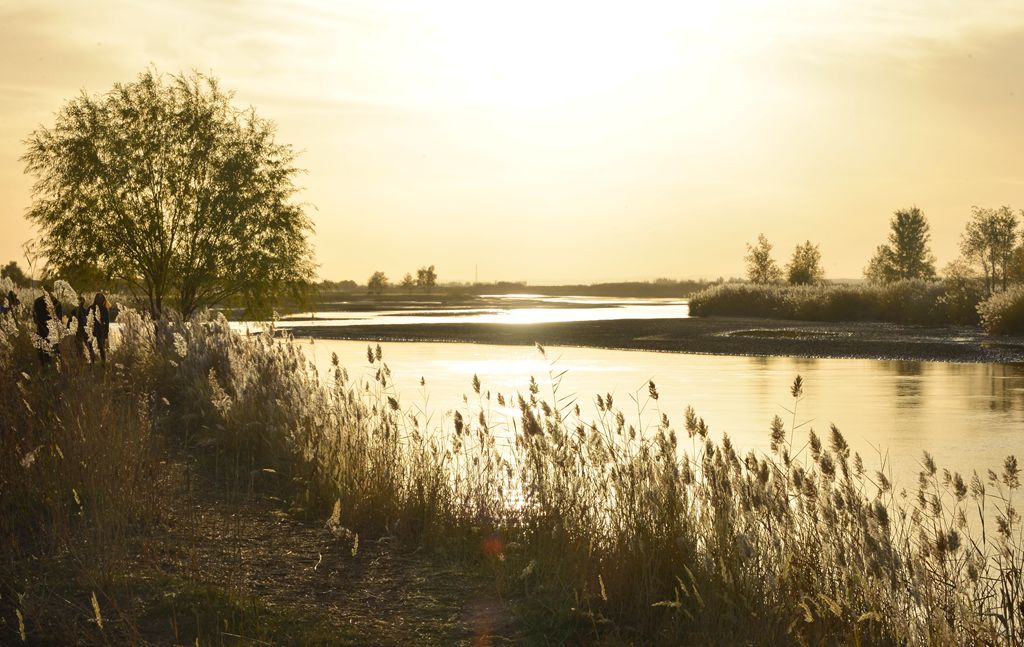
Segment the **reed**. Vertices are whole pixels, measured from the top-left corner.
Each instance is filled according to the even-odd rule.
[[[328,524],[347,552],[385,534],[442,553],[490,574],[501,589],[524,602],[529,620],[553,642],[669,644],[906,644],[1019,645],[1024,643],[1024,541],[1015,501],[1020,487],[1019,467],[1011,455],[997,471],[966,476],[940,468],[924,453],[919,483],[914,490],[895,492],[885,471],[869,469],[836,428],[804,434],[798,419],[765,421],[772,448],[766,455],[741,451],[693,412],[661,412],[654,382],[625,407],[609,395],[596,395],[591,416],[560,390],[558,367],[522,394],[492,392],[477,378],[468,381],[466,398],[437,419],[411,389],[399,390],[380,347],[368,348],[365,378],[354,378],[337,362],[322,376],[288,336],[236,334],[222,317],[155,325],[129,313],[103,379],[81,379],[70,359],[49,373],[39,370],[25,330],[4,337],[3,372],[22,378],[3,381],[2,530],[16,545],[71,544],[73,536],[114,545],[145,520],[162,494],[147,477],[164,442],[181,443],[211,475],[290,498],[299,513]],[[4,588],[11,591],[22,550],[5,559]],[[798,405],[805,386],[797,378],[790,394]],[[112,624],[101,595],[103,620]]]
[[[72,618],[50,603],[78,587],[86,591],[79,599],[85,609],[90,606],[89,590],[101,591],[121,574],[121,565],[132,548],[132,542],[159,517],[167,496],[161,462],[167,456],[160,438],[154,434],[153,388],[150,352],[139,354],[136,342],[139,328],[149,327],[140,317],[127,315],[122,322],[125,342],[111,353],[107,366],[92,365],[78,355],[73,336],[56,334],[59,357],[42,367],[35,351],[39,342],[23,308],[17,317],[5,316],[0,324],[0,486],[0,601],[6,618],[13,618],[32,635],[40,626],[67,627],[67,636],[79,633],[81,618]],[[32,304],[27,290],[21,302]]]
[[[222,402],[206,426],[220,435],[213,443],[233,447],[246,443],[247,469],[282,472],[308,508],[359,535],[391,534],[486,564],[508,591],[519,592],[545,611],[538,617],[574,639],[618,637],[652,643],[732,644],[753,639],[803,643],[938,644],[1021,644],[1023,541],[1013,498],[1020,485],[1016,459],[1008,457],[1000,472],[966,476],[938,468],[926,453],[917,490],[895,493],[886,474],[868,469],[834,426],[822,441],[813,431],[802,441],[780,419],[765,427],[774,449],[767,455],[739,452],[725,435],[718,441],[694,411],[686,411],[679,427],[660,414],[652,428],[626,415],[608,395],[596,397],[597,417],[588,420],[559,392],[556,368],[543,389],[537,381],[523,394],[492,394],[475,378],[463,403],[439,421],[430,421],[422,405],[402,400],[380,348],[368,348],[369,380],[354,380],[338,365],[320,377],[291,340],[262,335],[246,341],[232,334],[222,320],[193,326],[186,337],[188,362],[180,364],[182,382],[211,388],[200,400]],[[657,413],[658,392],[653,382],[638,404]],[[804,385],[795,383],[792,396],[798,401]]]
[[[904,280],[888,284],[840,284],[828,283],[806,286],[771,284],[729,283],[713,286],[694,295],[690,300],[690,313],[699,316],[746,316],[817,321],[877,321],[910,324],[973,324],[978,322],[977,305],[984,295],[976,282],[968,280],[944,281]]]

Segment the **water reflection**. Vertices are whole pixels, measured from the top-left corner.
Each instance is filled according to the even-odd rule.
[[[878,364],[880,372],[889,376],[888,380],[892,385],[894,398],[893,403],[898,410],[908,410],[912,413],[924,405],[923,397],[925,381],[922,377],[926,369],[925,364],[920,362],[897,360],[879,360]],[[912,424],[913,420],[904,420],[903,424]]]
[[[532,297],[533,300],[552,307],[521,307],[518,302],[530,295],[505,295],[501,297],[484,295],[488,298],[509,302],[507,306],[480,308],[450,307],[359,311],[350,309],[318,312],[307,312],[288,316],[277,322],[278,327],[284,329],[297,326],[308,327],[340,327],[358,325],[417,325],[445,323],[500,323],[525,325],[543,323],[640,319],[684,318],[689,316],[688,301],[676,299],[612,299],[573,297]]]
[[[967,472],[998,467],[1007,453],[1024,454],[1024,365],[955,364],[842,359],[812,359],[709,356],[575,348],[549,348],[546,360],[533,347],[424,343],[385,343],[383,353],[406,405],[418,404],[441,421],[449,410],[461,406],[474,374],[479,375],[485,389],[508,396],[527,392],[531,375],[541,384],[540,395],[551,401],[553,389],[549,376],[565,370],[557,395],[578,401],[586,419],[595,415],[594,394],[610,393],[629,420],[640,429],[648,428],[663,411],[678,426],[687,405],[692,405],[718,438],[727,431],[738,448],[768,451],[768,424],[776,413],[791,423],[789,387],[797,373],[804,378],[805,398],[799,403],[797,422],[823,433],[834,422],[871,469],[878,465],[878,449],[891,456],[896,481],[912,488],[922,450],[929,450],[941,465]],[[319,366],[326,366],[335,351],[354,376],[366,369],[365,342],[320,340],[307,348]],[[660,394],[659,402],[643,411],[648,380],[655,380]],[[429,400],[419,394],[419,377],[426,377]]]

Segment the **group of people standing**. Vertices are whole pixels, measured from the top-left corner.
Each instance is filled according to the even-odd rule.
[[[76,345],[79,355],[83,360],[88,352],[89,362],[95,362],[97,350],[102,362],[106,363],[110,324],[110,316],[106,296],[101,292],[96,294],[91,305],[87,305],[84,297],[78,296],[78,304],[65,320],[61,303],[44,290],[42,295],[36,298],[33,304],[33,318],[38,336],[43,340],[43,346],[38,349],[40,360],[43,365],[48,365],[53,354],[59,354],[59,350],[51,340],[51,325],[55,323],[74,330]]]

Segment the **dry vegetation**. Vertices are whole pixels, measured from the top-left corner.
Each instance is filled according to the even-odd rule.
[[[745,316],[816,321],[877,321],[921,325],[962,325],[979,324],[989,334],[1024,334],[1024,286],[1014,285],[985,299],[984,287],[976,280],[960,277],[951,277],[943,281],[903,280],[890,283],[849,285],[824,283],[810,286],[795,286],[778,284],[728,283],[707,288],[690,297],[690,312],[697,316]]]
[[[867,468],[834,427],[822,438],[799,427],[799,419],[770,421],[771,454],[746,453],[714,435],[692,409],[677,422],[660,413],[655,384],[639,402],[658,422],[645,426],[632,402],[627,415],[610,396],[598,396],[596,419],[586,419],[558,387],[557,371],[524,394],[497,394],[474,378],[465,401],[438,420],[399,395],[380,349],[367,349],[372,380],[353,380],[340,365],[321,377],[292,341],[265,334],[248,338],[232,332],[224,319],[154,324],[133,313],[122,313],[120,338],[106,369],[81,363],[66,339],[60,364],[40,370],[26,323],[6,319],[0,342],[0,432],[0,516],[3,641],[18,640],[20,621],[35,635],[90,635],[84,642],[119,642],[143,635],[129,605],[116,606],[115,584],[128,577],[126,556],[161,532],[155,521],[170,495],[160,482],[173,460],[168,446],[185,447],[191,471],[249,492],[259,489],[287,502],[291,513],[326,525],[334,544],[353,556],[383,538],[428,549],[485,576],[502,595],[519,599],[530,635],[549,643],[1024,645],[1024,539],[1014,501],[1019,498],[1020,472],[1012,456],[995,473],[962,475],[939,468],[925,453],[919,486],[911,492],[894,492],[885,474]],[[288,642],[325,642],[324,635],[289,634],[240,611],[232,619],[232,633],[259,623],[260,635]],[[83,602],[52,616],[52,598],[63,594]],[[795,412],[804,389],[798,378],[792,388]],[[215,606],[209,595],[198,606]]]
[[[745,316],[817,321],[878,321],[908,324],[973,324],[979,321],[978,306],[984,299],[984,289],[975,281],[950,279],[942,282],[916,279],[897,281],[885,284],[837,284],[823,283],[808,285],[729,283],[713,286],[694,295],[690,300],[691,313],[698,316]]]
[[[979,305],[978,309],[982,324],[986,331],[995,334],[1024,334],[1024,285],[1016,285],[996,294]]]

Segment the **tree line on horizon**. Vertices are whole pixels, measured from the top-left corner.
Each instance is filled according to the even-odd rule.
[[[419,289],[429,294],[437,284],[437,273],[434,265],[419,267],[415,279],[412,274],[406,272],[399,286],[410,294],[416,289]],[[383,271],[375,271],[369,278],[367,282],[367,293],[374,295],[381,295],[385,289],[391,285],[390,280]]]
[[[941,274],[948,281],[981,281],[987,296],[1006,289],[1013,283],[1024,280],[1024,227],[1018,221],[1018,214],[1024,219],[1024,211],[1014,212],[1011,207],[985,208],[974,206],[962,234],[959,247],[960,257],[946,265]],[[940,278],[930,246],[930,227],[922,210],[916,206],[895,211],[891,221],[887,241],[879,245],[864,270],[864,278],[871,284],[883,285],[905,280],[935,281]],[[819,246],[807,241],[796,246],[789,263],[781,268],[772,256],[773,246],[762,232],[754,244],[748,244],[745,260],[747,282],[762,285],[788,283],[792,285],[810,285],[825,282]]]

